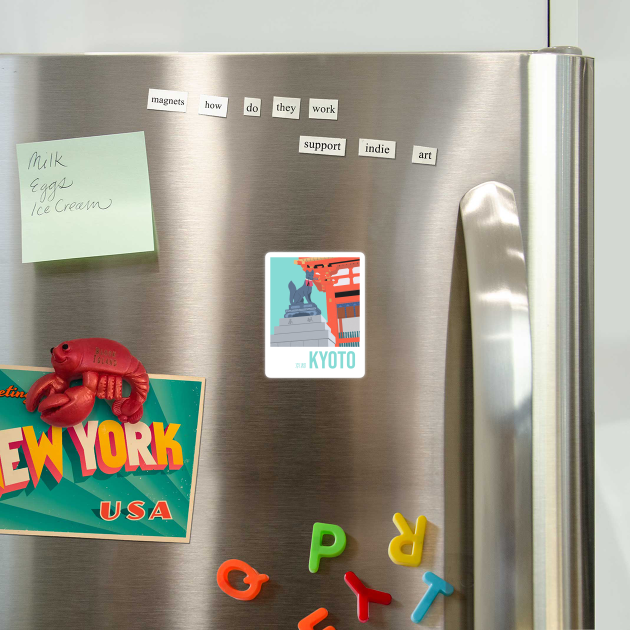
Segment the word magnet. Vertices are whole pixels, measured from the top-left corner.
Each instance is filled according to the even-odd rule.
[[[362,157],[370,157],[391,159],[395,159],[396,153],[396,141],[392,141],[371,139],[359,139],[358,155]]]
[[[433,147],[427,147],[414,145],[412,155],[412,163],[417,164],[435,165],[437,157],[437,148]]]
[[[186,113],[188,93],[186,92],[158,89],[149,89],[147,105],[147,109],[154,110],[159,110]]]
[[[338,114],[338,99],[321,99],[309,98],[309,118],[314,119],[324,119],[337,120]]]
[[[339,156],[345,156],[346,146],[346,138],[340,138],[319,137],[305,136],[300,136],[299,143],[299,153]]]
[[[272,106],[272,117],[277,118],[300,119],[300,110],[301,98],[295,98],[274,96]]]
[[[244,98],[243,113],[244,116],[248,116],[261,117],[261,98],[246,97]]]
[[[205,95],[200,95],[198,114],[217,117],[227,117],[228,111],[228,97]]]
[[[319,570],[319,566],[321,558],[329,558],[336,557],[342,554],[346,546],[346,536],[344,530],[337,525],[320,523],[314,523],[313,528],[311,546],[309,561],[309,571],[314,574]],[[330,535],[334,537],[334,541],[332,545],[326,546],[323,545],[323,536]]]
[[[264,574],[260,574],[253,568],[245,562],[236,559],[232,559],[224,562],[219,568],[217,574],[217,583],[223,592],[235,599],[243,601],[250,601],[257,597],[261,590],[263,583],[269,581],[269,576]],[[246,574],[243,582],[251,586],[246,590],[238,590],[231,586],[228,576],[231,571],[240,571]]]

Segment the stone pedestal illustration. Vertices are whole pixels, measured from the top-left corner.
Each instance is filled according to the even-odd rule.
[[[285,313],[285,317],[279,319],[279,326],[274,326],[274,333],[271,337],[271,347],[335,347],[336,340],[322,314],[303,314],[304,311],[322,312],[313,304],[302,304],[290,307]]]
[[[271,337],[271,347],[335,347],[336,339],[316,303],[311,300],[311,295],[313,288],[314,270],[307,270],[304,284],[298,289],[291,280],[288,285],[290,301],[290,305],[285,311],[285,317],[279,320],[280,325],[274,327],[274,333]]]

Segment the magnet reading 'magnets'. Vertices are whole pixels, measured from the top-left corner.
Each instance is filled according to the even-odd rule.
[[[143,415],[143,405],[149,392],[149,378],[141,362],[130,353],[122,344],[103,338],[88,338],[66,341],[51,349],[51,362],[55,372],[39,378],[29,389],[26,400],[27,411],[40,410],[42,420],[53,426],[69,427],[80,423],[87,418],[93,408],[96,397],[114,401],[111,409],[121,422],[137,423]],[[131,395],[124,398],[122,392],[123,378],[131,385]],[[81,377],[84,384],[70,388],[70,381]]]

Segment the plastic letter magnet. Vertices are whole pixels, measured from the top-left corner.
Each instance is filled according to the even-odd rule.
[[[416,567],[421,563],[424,537],[426,528],[427,520],[425,516],[419,516],[416,523],[415,534],[410,528],[402,514],[396,513],[393,518],[393,522],[401,533],[393,539],[390,543],[388,551],[390,558],[395,564]],[[412,552],[409,554],[403,552],[402,549],[404,545],[412,545]]]
[[[263,583],[268,581],[269,577],[264,574],[260,574],[248,564],[235,558],[224,562],[219,568],[217,574],[217,582],[222,591],[234,599],[245,601],[250,601],[257,597],[260,592]],[[228,574],[232,571],[240,571],[245,573],[244,583],[251,586],[246,590],[238,590],[231,586],[228,579]]]
[[[415,623],[420,623],[438,594],[442,593],[446,596],[450,596],[454,592],[454,588],[451,584],[440,578],[431,572],[426,572],[423,576],[423,581],[430,586],[411,616],[411,620]]]
[[[346,583],[357,597],[357,613],[359,621],[364,623],[369,620],[369,603],[371,602],[389,606],[392,600],[392,596],[388,593],[367,588],[353,572],[347,572],[344,577]]]
[[[344,530],[337,525],[320,523],[314,523],[313,527],[311,547],[309,561],[309,571],[314,574],[318,571],[321,558],[325,557],[329,558],[336,557],[342,554],[346,546],[346,536]],[[325,547],[322,543],[324,535],[331,535],[335,538],[333,544]]]
[[[318,623],[325,619],[328,615],[328,611],[324,608],[320,608],[303,619],[298,623],[298,630],[314,630],[314,626]],[[335,630],[334,626],[328,626],[323,630]]]

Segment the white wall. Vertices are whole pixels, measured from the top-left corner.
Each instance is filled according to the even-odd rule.
[[[627,275],[629,253],[630,215],[628,196],[623,187],[628,180],[630,163],[626,152],[630,142],[630,48],[628,42],[630,31],[630,3],[626,0],[579,0],[578,41],[584,53],[595,57],[595,384],[596,442],[596,628],[628,628],[630,612],[630,431],[630,281]]]
[[[302,52],[535,49],[547,46],[547,0],[330,0],[101,0],[0,0],[0,52],[12,52],[197,51],[290,51]]]

